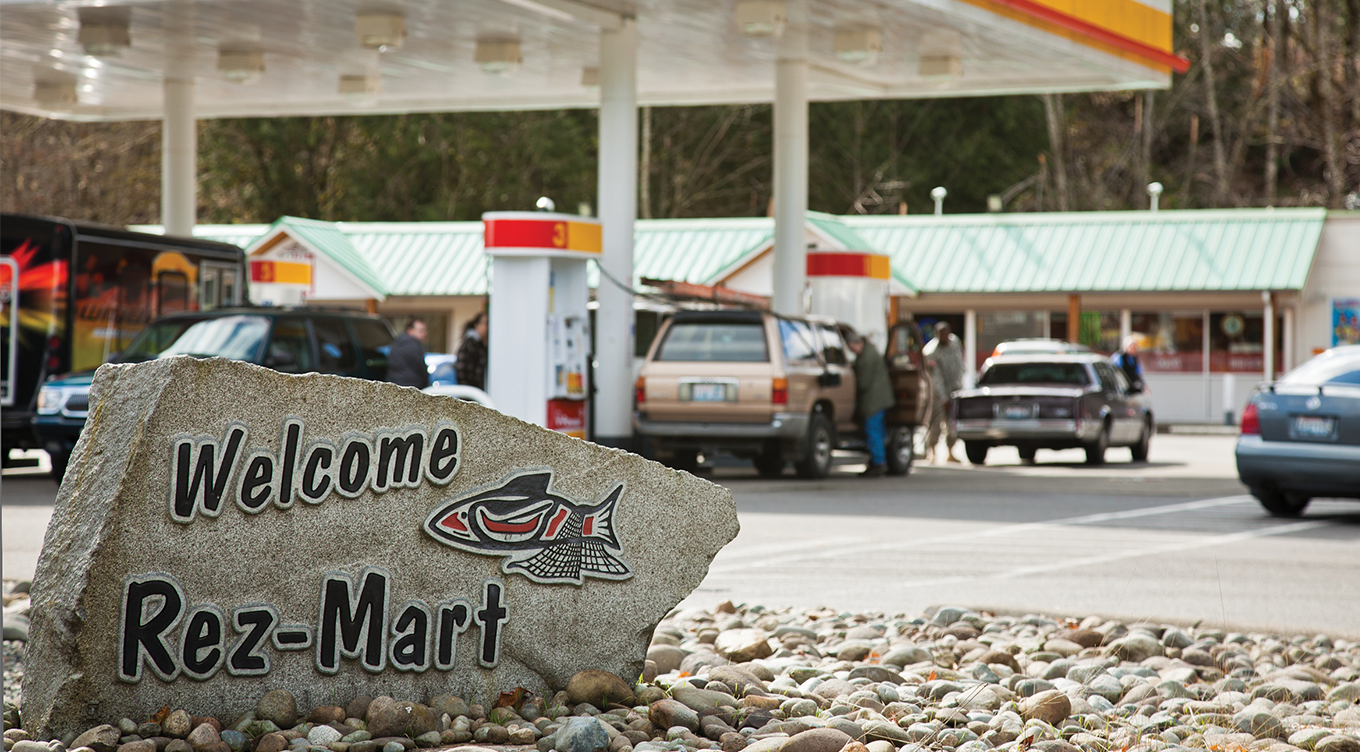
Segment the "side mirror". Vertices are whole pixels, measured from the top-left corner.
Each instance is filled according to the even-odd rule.
[[[839,387],[842,383],[842,378],[840,374],[827,371],[819,375],[818,380],[819,387]]]

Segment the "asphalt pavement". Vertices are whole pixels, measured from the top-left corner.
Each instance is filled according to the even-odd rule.
[[[685,604],[711,606],[723,601],[915,614],[932,605],[951,604],[998,612],[1081,617],[1094,614],[1123,619],[1190,624],[1198,622],[1229,629],[1360,637],[1360,502],[1315,500],[1301,519],[1285,520],[1268,517],[1236,479],[1231,436],[1156,436],[1149,463],[1129,463],[1127,450],[1111,449],[1106,466],[1085,466],[1081,451],[1039,452],[1037,465],[1023,466],[1014,450],[993,450],[986,466],[919,464],[907,478],[860,479],[855,474],[863,467],[853,455],[842,456],[832,477],[822,481],[760,479],[751,468],[727,464],[703,473],[733,491],[743,531],[715,560],[708,577]],[[7,471],[0,485],[5,579],[32,577],[57,486],[35,470],[25,474]]]

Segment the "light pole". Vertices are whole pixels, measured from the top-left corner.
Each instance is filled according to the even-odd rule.
[[[943,213],[943,202],[947,194],[947,190],[942,186],[938,186],[931,190],[930,196],[935,201],[935,215],[940,217]]]
[[[1156,212],[1159,208],[1159,198],[1163,191],[1163,185],[1159,182],[1153,182],[1148,184],[1146,189],[1150,199],[1149,211]]]

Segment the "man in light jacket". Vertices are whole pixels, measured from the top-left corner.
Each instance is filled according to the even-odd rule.
[[[946,322],[939,322],[936,327],[936,337],[923,348],[923,353],[932,377],[934,397],[926,436],[927,462],[933,462],[936,448],[942,428],[946,438],[947,461],[951,463],[961,462],[952,452],[957,439],[957,430],[951,414],[951,395],[963,387],[964,359],[961,344]]]

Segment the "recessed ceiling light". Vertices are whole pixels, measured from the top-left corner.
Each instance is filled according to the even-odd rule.
[[[243,84],[252,83],[259,80],[265,71],[265,65],[263,54],[257,50],[219,48],[218,70],[224,74],[227,79],[233,82]]]
[[[600,85],[600,73],[598,67],[586,67],[582,69],[581,86],[588,88],[598,88]]]
[[[347,74],[339,76],[338,93],[357,105],[371,105],[376,103],[381,95],[381,78],[377,75],[356,75]]]
[[[390,13],[362,13],[356,16],[356,35],[362,47],[383,52],[401,47],[406,37],[406,26],[404,16]]]
[[[106,57],[119,55],[123,49],[130,46],[130,7],[83,7],[78,10],[80,25],[77,39],[88,55]]]
[[[835,55],[846,62],[865,65],[872,65],[877,62],[882,49],[881,37],[877,29],[865,27],[837,29],[834,37]]]
[[[753,37],[778,37],[782,34],[787,24],[787,15],[784,4],[781,0],[744,0],[737,3],[735,10],[735,20],[742,34]]]
[[[520,43],[519,39],[503,38],[477,40],[475,55],[475,60],[485,72],[498,74],[509,72],[522,63]]]
[[[75,81],[70,79],[48,78],[50,79],[41,79],[35,82],[33,98],[43,105],[52,106],[76,104],[78,100]]]

